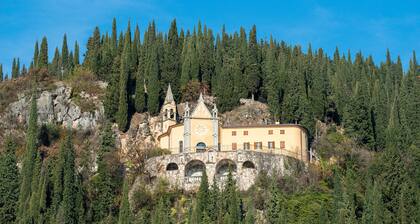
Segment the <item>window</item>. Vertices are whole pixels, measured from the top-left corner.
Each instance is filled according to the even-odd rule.
[[[237,150],[237,143],[232,143],[232,150]]]
[[[262,142],[254,142],[254,149],[262,149]]]
[[[245,142],[244,144],[243,142],[243,149],[246,150],[250,150],[250,143],[249,142]]]
[[[285,130],[280,130],[280,134],[285,134]]]
[[[179,141],[179,152],[182,152],[183,150],[183,141]]]
[[[248,135],[248,131],[243,131],[243,135],[246,136]]]
[[[273,134],[273,130],[268,130],[268,134],[271,135]]]
[[[280,147],[281,149],[285,149],[285,142],[284,141],[280,141]]]
[[[232,136],[236,136],[236,131],[232,131]]]
[[[274,149],[275,147],[275,142],[273,141],[269,141],[268,144],[268,148],[270,149]]]

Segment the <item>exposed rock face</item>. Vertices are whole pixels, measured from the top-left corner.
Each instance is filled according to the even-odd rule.
[[[55,89],[42,91],[37,99],[38,115],[38,122],[43,124],[48,123],[55,123],[66,126],[70,124],[73,128],[77,128],[83,130],[88,130],[95,129],[97,126],[99,121],[103,119],[104,113],[104,109],[101,101],[89,96],[82,96],[87,100],[94,100],[96,107],[94,111],[88,112],[82,112],[81,108],[72,100],[72,88],[67,86],[60,82],[58,82]],[[29,118],[30,102],[30,96],[20,95],[18,101],[11,103],[0,117],[0,127],[6,129],[13,129],[19,127],[17,126],[25,125]]]

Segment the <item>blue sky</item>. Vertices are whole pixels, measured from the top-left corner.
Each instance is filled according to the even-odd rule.
[[[166,32],[173,18],[177,19],[178,27],[191,28],[200,20],[218,33],[224,23],[228,32],[239,30],[240,26],[244,26],[248,30],[253,24],[257,24],[258,38],[268,39],[271,35],[279,40],[283,40],[291,44],[299,44],[306,48],[310,42],[313,48],[321,47],[331,56],[336,46],[343,52],[349,49],[353,52],[362,51],[364,55],[373,55],[376,63],[385,59],[386,48],[390,49],[393,60],[399,54],[406,68],[413,51],[420,52],[420,0],[390,1],[385,0],[319,1],[310,0],[288,1],[250,1],[246,0],[238,1],[219,0],[203,1],[196,0],[188,1],[162,0],[151,1],[146,0],[2,0],[0,4],[0,62],[3,66],[6,73],[10,73],[12,57],[19,57],[24,64],[28,65],[32,59],[34,43],[45,35],[48,38],[51,56],[55,47],[61,45],[63,34],[67,33],[70,47],[77,40],[84,51],[87,40],[96,25],[103,31],[110,31],[112,18],[116,17],[120,29],[125,29],[128,19],[133,23],[138,23],[143,33],[148,22],[154,19],[159,30]]]

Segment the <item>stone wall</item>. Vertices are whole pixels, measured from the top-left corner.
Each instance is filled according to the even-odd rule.
[[[254,182],[259,172],[264,171],[270,174],[282,175],[289,174],[297,167],[304,167],[304,163],[298,160],[282,155],[276,155],[268,153],[251,151],[240,151],[225,151],[221,152],[213,151],[194,153],[175,154],[162,156],[151,158],[146,161],[145,168],[152,181],[160,178],[164,178],[169,182],[171,186],[183,189],[187,191],[195,190],[199,187],[201,180],[201,169],[206,171],[210,185],[215,181],[221,186],[227,178],[228,170],[231,170],[234,178],[240,190],[247,190]]]

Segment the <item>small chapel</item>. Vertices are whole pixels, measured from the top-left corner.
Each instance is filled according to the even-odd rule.
[[[275,124],[240,126],[224,126],[219,123],[218,110],[215,103],[210,110],[205,103],[202,93],[193,109],[187,101],[184,107],[183,114],[178,115],[177,110],[177,105],[175,101],[169,84],[166,94],[165,100],[160,113],[161,119],[162,134],[158,136],[159,147],[170,150],[171,154],[193,153],[197,153],[209,151],[236,151],[243,150],[264,152],[268,153],[285,155],[306,162],[309,160],[308,143],[308,133],[305,127],[298,124]]]

